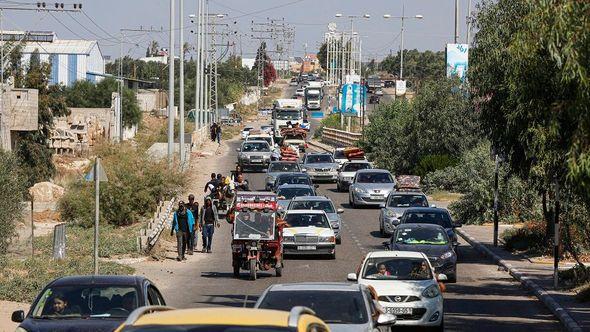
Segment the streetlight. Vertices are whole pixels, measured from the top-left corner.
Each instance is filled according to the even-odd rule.
[[[405,16],[405,6],[403,6],[402,9],[402,16],[392,16],[389,14],[384,14],[383,17],[385,19],[401,19],[401,37],[400,60],[400,67],[399,80],[402,80],[403,76],[403,65],[404,43],[404,20],[407,19],[423,19],[423,15],[418,14],[413,16]]]

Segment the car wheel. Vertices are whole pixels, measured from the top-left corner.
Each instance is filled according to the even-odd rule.
[[[341,244],[342,243],[342,239],[341,238],[337,238],[336,240],[336,244]]]
[[[337,186],[337,192],[342,192],[342,187],[341,189],[340,182],[338,181],[336,182]]]
[[[334,250],[334,253],[330,255],[330,259],[333,260],[337,259],[336,258],[336,253]]]
[[[383,223],[384,222],[380,221],[380,235],[383,237],[385,237],[385,233],[383,225]]]

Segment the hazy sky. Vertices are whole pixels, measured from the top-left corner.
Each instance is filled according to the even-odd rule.
[[[230,16],[222,22],[229,23],[231,29],[250,36],[251,21],[262,22],[268,18],[283,19],[295,27],[294,55],[304,54],[304,43],[308,43],[308,52],[316,52],[329,22],[335,22],[339,29],[350,30],[350,20],[346,18],[335,18],[335,14],[352,15],[370,14],[372,18],[355,20],[354,28],[363,38],[363,59],[382,58],[392,50],[396,52],[399,48],[400,19],[383,19],[383,13],[398,17],[402,12],[402,0],[222,0],[209,0],[210,13],[222,13]],[[130,36],[123,45],[123,53],[138,57],[143,56],[150,40],[157,40],[163,48],[168,46],[169,12],[169,0],[79,0],[74,2],[83,4],[83,13],[52,13],[3,10],[2,29],[29,30],[48,30],[57,32],[59,39],[97,39],[105,56],[119,57],[119,29],[163,28],[165,32],[147,33],[127,32]],[[410,19],[405,21],[405,49],[443,50],[445,43],[453,42],[454,26],[454,0],[405,0],[405,16],[424,15],[422,20]],[[191,24],[188,15],[196,11],[196,0],[185,0],[185,40],[192,43],[195,35],[190,34]],[[466,33],[467,0],[460,0],[460,42],[464,42]],[[242,40],[243,57],[252,57],[259,42],[244,36]],[[17,7],[26,1],[0,1],[3,7]],[[47,5],[52,5],[55,1],[46,1]],[[478,0],[473,0],[473,11]],[[235,51],[240,53],[237,41]]]

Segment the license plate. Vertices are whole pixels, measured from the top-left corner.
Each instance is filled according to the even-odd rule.
[[[251,162],[254,163],[260,163],[263,161],[260,159],[251,159]]]
[[[386,307],[386,313],[397,315],[411,315],[412,313],[412,308],[396,307]]]
[[[297,250],[316,250],[316,246],[297,246]]]
[[[384,195],[376,194],[371,194],[371,198],[376,199],[383,199],[384,197]]]

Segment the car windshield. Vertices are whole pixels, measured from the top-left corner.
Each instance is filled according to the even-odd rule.
[[[242,148],[242,152],[268,152],[270,151],[268,143],[264,142],[248,142],[243,144]]]
[[[435,224],[441,226],[444,228],[452,228],[451,220],[447,213],[443,212],[408,212],[404,219],[403,223],[412,223]]]
[[[243,130],[243,132],[248,132],[254,128],[250,127],[245,127]]]
[[[292,331],[291,329],[286,327],[266,326],[260,326],[250,325],[246,326],[234,325],[180,325],[165,325],[157,324],[155,325],[145,325],[126,327],[123,331],[130,332],[164,332],[168,331],[173,332],[287,332]]]
[[[257,140],[263,140],[267,142],[269,146],[272,146],[272,138],[269,136],[255,137],[249,136],[248,139],[248,141]]]
[[[299,291],[269,291],[260,303],[259,308],[264,309],[272,309],[285,311],[289,311],[296,306],[304,306],[313,310],[320,319],[329,324],[362,324],[368,322],[368,316],[363,296],[360,291],[338,291],[308,290],[303,290]]]
[[[68,286],[48,288],[41,296],[39,300],[34,307],[32,315],[33,318],[63,319],[68,318],[106,318],[113,317],[124,318],[128,316],[132,311],[138,307],[138,293],[136,287],[122,286],[114,287],[89,285],[87,286]]]
[[[394,238],[396,243],[414,245],[444,245],[448,244],[448,238],[444,230],[439,229],[427,228],[415,228],[399,227],[395,234]]]
[[[312,185],[310,178],[307,176],[294,176],[288,175],[286,176],[282,176],[277,179],[277,186],[279,186],[283,184],[301,184]]]
[[[234,222],[234,239],[254,239],[258,240],[261,239],[265,240],[274,239],[274,228],[275,214],[271,212],[270,213],[266,213],[258,211],[241,211],[236,214]]]
[[[285,218],[286,223],[291,227],[313,227],[326,228],[330,228],[329,222],[324,214],[288,214]]]
[[[316,94],[307,94],[306,97],[307,100],[312,101],[316,101],[320,99],[320,96]]]
[[[388,207],[428,207],[428,203],[424,195],[392,195],[388,203]]]
[[[333,155],[334,159],[346,159],[346,157],[343,150],[335,150]]]
[[[275,113],[276,119],[281,120],[296,120],[300,118],[301,118],[301,112],[297,110],[275,110]]]
[[[363,173],[357,174],[357,178],[356,182],[359,183],[393,183],[393,180],[390,174],[381,172],[366,172],[368,173]]]
[[[323,154],[320,154],[316,155],[308,155],[306,158],[305,163],[309,164],[316,163],[334,163],[333,159],[331,155]]]
[[[344,165],[343,164],[342,171],[345,172],[355,172],[362,169],[370,169],[371,167],[369,163],[349,163]]]
[[[294,163],[272,163],[269,168],[268,172],[300,172],[298,164]]]
[[[291,199],[295,197],[306,196],[313,196],[314,194],[313,190],[310,188],[279,188],[277,194],[279,197],[279,199]]]
[[[291,210],[322,210],[328,213],[335,213],[334,207],[331,201],[327,200],[307,200],[309,201],[301,200],[292,201],[288,209]]]
[[[425,280],[432,279],[432,273],[428,264],[425,259],[421,258],[391,257],[382,257],[378,258],[369,258],[366,262],[363,271],[363,278],[368,279],[401,280]]]

